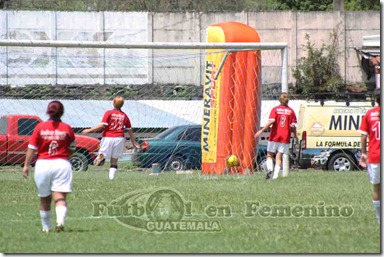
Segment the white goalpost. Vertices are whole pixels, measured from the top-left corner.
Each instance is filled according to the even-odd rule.
[[[92,49],[148,49],[146,50],[163,49],[173,50],[178,49],[185,49],[205,50],[209,49],[238,50],[236,51],[245,50],[261,50],[265,51],[272,50],[281,50],[281,91],[288,91],[288,43],[209,43],[179,43],[163,42],[143,43],[139,44],[133,43],[111,42],[102,42],[94,41],[96,42],[82,41],[62,41],[40,40],[0,40],[0,47],[23,47],[40,48],[69,48]],[[98,53],[90,58],[94,58],[102,55],[102,53]],[[2,53],[7,55],[9,50],[3,50]],[[151,58],[151,54],[149,53],[147,58]]]
[[[214,43],[168,42],[136,43],[85,41],[17,40],[0,40],[0,90],[2,94],[0,105],[3,114],[26,114],[37,115],[44,119],[45,107],[50,100],[57,99],[63,101],[66,111],[63,120],[79,131],[84,128],[91,127],[100,122],[103,112],[112,108],[111,102],[112,96],[121,95],[126,99],[123,109],[131,119],[132,125],[139,138],[152,137],[167,128],[180,125],[202,124],[203,99],[202,92],[205,76],[205,60],[209,50],[225,53],[247,51],[260,51],[261,59],[261,77],[263,97],[261,114],[261,125],[265,123],[271,107],[276,104],[278,93],[288,91],[288,44],[275,42],[249,43]],[[219,68],[216,77],[220,76],[221,68]]]

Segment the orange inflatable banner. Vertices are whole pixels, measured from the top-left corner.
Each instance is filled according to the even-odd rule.
[[[253,172],[257,150],[257,143],[254,136],[260,125],[261,101],[261,62],[260,51],[252,50],[231,51],[210,49],[207,53],[205,65],[205,76],[202,132],[202,170],[204,174],[211,174],[236,173],[247,174]],[[226,22],[208,26],[207,41],[216,43],[235,42],[261,42],[256,30],[244,24],[236,22]],[[239,161],[239,166],[230,168],[227,165],[226,160],[229,155],[236,155]],[[221,64],[223,69],[218,71]]]

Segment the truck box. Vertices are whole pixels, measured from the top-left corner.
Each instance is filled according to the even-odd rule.
[[[358,168],[358,161],[360,157],[360,134],[358,130],[364,115],[372,106],[372,102],[352,102],[349,107],[345,103],[330,101],[321,106],[320,104],[302,104],[299,111],[297,129],[299,139],[298,158],[299,165],[302,167],[320,167],[327,170],[344,171],[354,170]]]

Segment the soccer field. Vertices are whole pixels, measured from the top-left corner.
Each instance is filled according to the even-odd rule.
[[[366,173],[361,171],[344,173],[317,171],[292,171],[289,177],[272,181],[266,181],[261,173],[245,176],[206,176],[199,173],[185,174],[165,173],[159,176],[149,176],[149,172],[133,172],[123,168],[124,164],[120,164],[120,170],[115,181],[108,181],[107,167],[92,167],[88,172],[74,173],[73,193],[68,196],[68,213],[64,233],[51,232],[48,234],[42,233],[38,208],[39,204],[32,171],[28,180],[22,179],[21,167],[0,167],[0,252],[7,253],[380,253],[380,227],[375,217],[371,199],[371,187]],[[50,222],[55,225],[54,207]],[[127,208],[109,208],[112,206],[126,206]],[[162,206],[162,212],[153,206]]]

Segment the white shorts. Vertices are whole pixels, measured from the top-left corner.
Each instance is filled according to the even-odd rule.
[[[289,148],[290,144],[279,143],[277,142],[272,141],[268,141],[267,150],[268,152],[272,152],[274,153],[279,152],[285,154],[289,154]]]
[[[117,158],[117,159],[122,157],[125,146],[125,138],[123,137],[103,137],[101,140],[99,153],[103,153],[106,159],[107,158]]]
[[[52,192],[58,192],[67,193],[72,192],[72,168],[71,164],[68,160],[62,159],[44,160],[46,159],[37,159],[35,166],[35,172],[34,177],[38,192],[38,197],[46,197],[52,194]]]
[[[382,165],[378,164],[374,164],[368,163],[367,166],[367,170],[369,174],[370,178],[371,185],[372,184],[380,184],[380,179],[381,177],[380,172],[381,174],[380,167]]]

